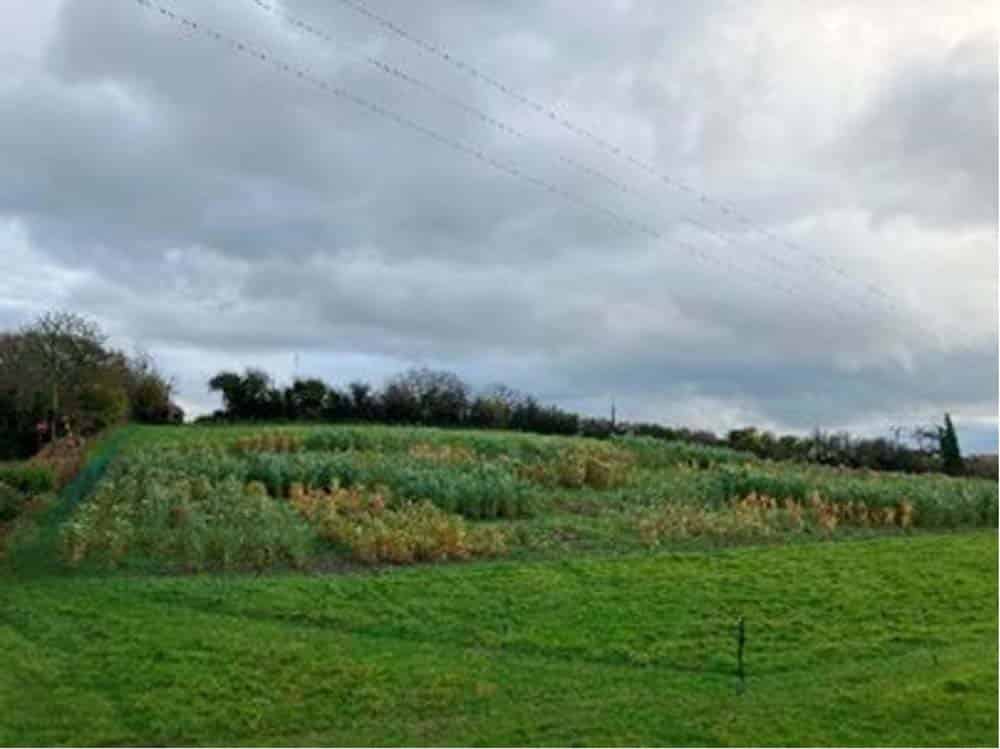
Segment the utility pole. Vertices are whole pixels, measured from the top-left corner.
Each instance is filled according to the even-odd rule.
[[[615,401],[616,400],[612,399],[611,410],[611,426],[613,430],[616,424],[616,406]]]

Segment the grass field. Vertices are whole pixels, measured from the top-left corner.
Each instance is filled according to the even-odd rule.
[[[143,428],[121,431],[97,446],[83,475],[16,530],[0,572],[0,745],[94,744],[967,745],[998,745],[996,484],[936,478],[888,477],[758,463],[740,455],[644,443],[607,445],[515,435],[381,429],[268,430]],[[393,549],[466,562],[401,566],[382,556],[365,560],[352,533],[372,534]],[[736,677],[736,620],[746,619],[746,681]],[[392,518],[426,499],[426,527],[407,514],[401,530]],[[476,547],[476,532],[503,535],[503,548]],[[519,501],[489,496],[491,483],[505,486]]]

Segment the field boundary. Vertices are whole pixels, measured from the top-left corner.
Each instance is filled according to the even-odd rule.
[[[60,490],[51,506],[31,519],[31,528],[25,537],[19,538],[16,530],[10,541],[0,572],[5,567],[16,576],[43,576],[67,571],[57,551],[58,531],[75,510],[90,494],[103,476],[108,466],[135,432],[132,427],[126,426],[117,429],[98,440],[88,451],[83,467],[73,480]]]

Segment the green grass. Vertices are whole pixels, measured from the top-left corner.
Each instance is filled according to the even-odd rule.
[[[55,486],[55,475],[51,468],[22,461],[23,462],[8,462],[0,463],[0,482],[20,492],[28,494],[37,494],[52,490]]]
[[[318,547],[311,572],[168,575],[177,566],[153,556],[113,569],[94,563],[72,568],[60,561],[61,534],[110,483],[129,478],[129,461],[165,448],[160,468],[181,482],[230,480],[257,458],[203,450],[258,432],[259,428],[123,429],[93,445],[86,469],[45,510],[17,529],[0,572],[0,745],[895,745],[998,745],[997,532],[973,527],[995,523],[995,483],[990,507],[985,483],[859,474],[763,463],[673,446],[662,457],[644,442],[628,484],[609,490],[536,487],[534,515],[488,522],[510,535],[511,557],[490,561],[369,569],[348,565],[340,549]],[[853,529],[821,542],[807,535],[770,537],[768,545],[719,548],[699,538],[673,541],[657,552],[640,544],[634,521],[669,502],[720,510],[731,491],[801,492],[817,487],[836,500],[890,504],[905,494],[938,524],[917,531]],[[328,461],[339,470],[375,458],[374,466],[412,466],[411,443],[472,447],[482,461],[548,461],[592,443],[504,434],[400,429],[295,430],[311,447],[305,456],[272,456],[285,468]],[[169,534],[179,532],[165,516],[131,537],[173,555]],[[245,507],[237,488],[205,504],[205,523]],[[735,621],[747,618],[746,683],[736,678]],[[245,518],[229,529],[242,545],[271,532]],[[161,512],[155,502],[128,516],[141,525]],[[425,465],[444,482],[462,467]],[[188,461],[169,450],[191,448]]]
[[[991,532],[796,547],[537,563],[492,563],[415,568],[384,574],[326,577],[56,577],[29,583],[3,579],[0,594],[0,648],[6,658],[0,677],[0,744],[293,744],[408,745],[477,744],[995,745],[997,738],[997,540]],[[747,681],[743,691],[735,677],[733,622],[741,614],[748,620]]]

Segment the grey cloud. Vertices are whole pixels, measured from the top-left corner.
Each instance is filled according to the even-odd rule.
[[[876,223],[904,215],[926,222],[953,227],[997,226],[997,109],[998,105],[997,48],[995,34],[967,38],[941,59],[923,59],[903,65],[835,151],[855,173],[864,175],[865,181],[881,188],[866,195]]]
[[[932,409],[995,410],[996,285],[972,285],[985,263],[994,267],[996,178],[980,154],[996,151],[995,46],[970,22],[964,47],[925,49],[926,35],[901,36],[903,65],[864,101],[858,118],[835,111],[836,96],[854,85],[829,59],[790,60],[780,16],[808,41],[816,22],[795,3],[515,3],[371,4],[373,8],[626,148],[664,173],[734,202],[762,227],[818,254],[819,262],[624,163],[435,58],[396,41],[341,5],[302,0],[280,6],[333,33],[336,46],[304,36],[248,0],[229,4],[163,0],[164,4],[288,60],[586,201],[584,208],[234,52],[130,2],[65,0],[54,20],[41,61],[0,82],[0,219],[15,220],[32,254],[66,273],[57,300],[93,315],[177,365],[184,398],[204,408],[203,366],[284,363],[298,350],[335,380],[342,365],[359,374],[363,362],[381,373],[410,362],[453,367],[480,385],[499,379],[564,403],[596,408],[609,391],[630,399],[635,417],[718,412],[719,424],[745,417],[788,428],[855,423]],[[357,53],[378,56],[530,136],[511,139],[480,119],[355,61]],[[29,255],[18,255],[16,302],[0,310],[5,322],[47,305],[52,286],[32,306],[24,285]],[[662,233],[660,242],[601,213],[604,208]],[[629,186],[628,194],[558,157],[580,161]],[[948,242],[962,263],[932,264],[938,242]],[[861,288],[861,280],[879,285],[897,304],[892,310]],[[821,133],[814,126],[827,111],[837,120]],[[847,281],[824,264],[832,256],[851,278]],[[707,224],[713,235],[684,224],[686,216]],[[904,218],[915,226],[902,236],[895,227]],[[702,262],[681,241],[711,254]]]

